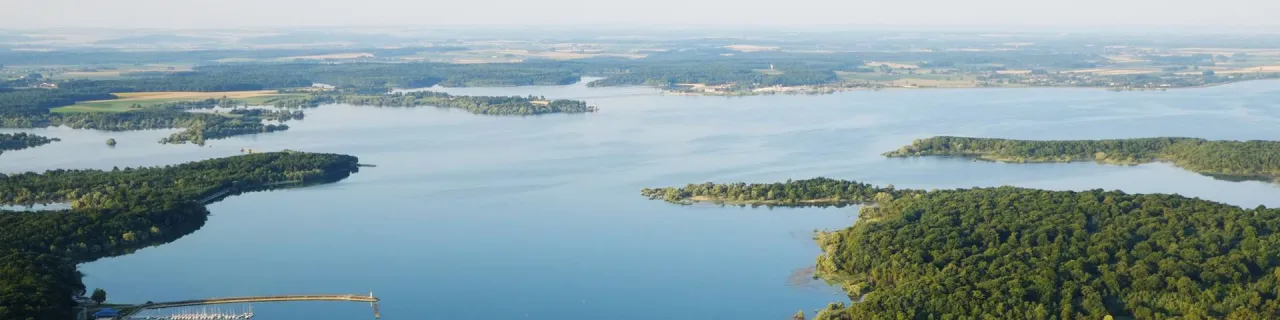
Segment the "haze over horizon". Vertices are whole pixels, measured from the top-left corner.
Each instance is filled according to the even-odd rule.
[[[530,1],[512,0],[455,1],[451,2],[396,0],[369,0],[357,2],[328,0],[194,0],[190,1],[146,0],[92,1],[68,0],[23,1],[4,0],[9,10],[0,10],[0,28],[233,28],[331,26],[388,26],[392,25],[481,27],[598,25],[667,27],[674,26],[838,27],[843,26],[882,27],[971,27],[1084,28],[1117,27],[1144,30],[1248,30],[1256,32],[1280,32],[1280,21],[1270,15],[1280,10],[1280,1],[1244,0],[1224,0],[1211,3],[1186,0],[1095,0],[1061,1],[976,0],[970,1],[922,0],[906,3],[900,2],[809,0],[779,2],[751,0],[745,1],[716,0],[692,1],[662,0],[615,2],[564,0]]]

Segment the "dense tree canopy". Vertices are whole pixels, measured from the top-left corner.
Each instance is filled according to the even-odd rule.
[[[641,194],[651,199],[661,199],[668,202],[681,204],[697,201],[707,201],[740,204],[784,205],[837,205],[873,202],[878,194],[884,193],[892,195],[899,195],[903,192],[915,192],[910,190],[896,190],[893,186],[881,187],[855,181],[820,178],[763,184],[732,183],[718,184],[709,182],[700,184],[690,184],[684,187],[648,188],[642,189]]]
[[[294,111],[246,112],[242,114],[231,113],[227,114],[197,113],[171,109],[143,109],[124,112],[98,112],[50,113],[0,118],[0,126],[15,128],[35,128],[53,126],[66,126],[78,129],[91,129],[115,131],[182,128],[186,129],[161,140],[165,143],[183,143],[188,142],[201,144],[210,139],[218,139],[238,135],[288,130],[288,126],[283,124],[266,124],[262,120],[287,120],[301,118],[301,112]]]
[[[84,288],[74,264],[127,253],[143,247],[165,243],[194,231],[202,226],[208,215],[205,204],[238,193],[268,188],[335,181],[346,177],[357,168],[358,158],[346,155],[287,152],[273,152],[194,162],[173,166],[108,170],[54,170],[43,173],[0,174],[0,204],[25,204],[47,202],[70,202],[73,208],[65,210],[26,212],[0,211],[0,319],[72,319],[73,296],[84,294]]]
[[[287,120],[299,117],[295,113],[267,115],[243,114],[232,118],[174,112],[168,110],[238,105],[239,101],[222,101],[227,99],[213,99],[195,102],[175,102],[136,108],[160,110],[133,110],[117,113],[51,114],[50,109],[85,101],[117,99],[112,93],[132,92],[184,91],[219,92],[307,87],[317,82],[335,85],[347,91],[384,92],[393,87],[460,86],[567,84],[578,81],[578,74],[570,69],[543,67],[537,64],[519,65],[465,65],[430,63],[384,64],[374,63],[352,63],[348,64],[301,64],[223,65],[200,67],[193,71],[166,73],[112,80],[72,80],[58,82],[58,89],[8,89],[0,92],[0,127],[38,127],[64,125],[87,129],[124,130],[169,128],[185,128],[189,130],[164,140],[170,142],[196,142],[239,134],[285,130],[288,126],[264,124],[257,120]],[[387,97],[365,97],[350,100],[383,105],[404,105],[404,97],[410,97],[424,104],[461,108],[480,114],[537,114],[557,112],[586,112],[588,108],[579,101],[551,101],[547,104],[539,104],[508,97],[461,98],[431,93],[416,93]],[[303,98],[272,102],[278,106],[314,106],[316,99]]]
[[[643,193],[652,198],[680,201],[706,195],[719,200],[739,195],[747,199],[781,198],[789,204],[854,195],[875,205],[862,207],[859,222],[844,230],[819,234],[824,253],[818,260],[819,275],[843,284],[854,304],[836,303],[820,313],[817,319],[1100,319],[1124,316],[1139,319],[1275,319],[1280,313],[1280,210],[1263,208],[1249,209],[1174,195],[1135,195],[1114,191],[1049,191],[1008,187],[929,191],[879,189],[857,182],[821,178],[770,184],[695,184],[680,188],[646,189]]]
[[[1003,188],[939,191],[878,203],[876,218],[860,221],[854,227],[820,236],[825,252],[819,260],[819,270],[841,281],[856,302],[845,309],[826,312],[818,319],[869,319],[892,318],[921,319],[1102,319],[1107,316],[1128,316],[1140,319],[1273,319],[1280,315],[1280,300],[1276,300],[1280,282],[1280,209],[1247,209],[1173,195],[1135,195],[1097,190],[1078,192]]]
[[[115,99],[116,97],[108,92],[85,92],[66,90],[26,89],[24,90],[0,91],[0,115],[7,117],[16,115],[37,114],[47,113],[50,108],[69,105],[82,101]]]
[[[1168,161],[1186,169],[1206,174],[1241,177],[1258,177],[1273,178],[1280,177],[1280,141],[1214,141],[1192,138],[1156,138],[1048,141],[1022,140],[941,136],[913,141],[911,145],[884,154],[891,157],[930,156],[969,156],[989,160],[1009,162],[1060,162],[1092,160],[1107,163],[1135,164],[1157,161]]]
[[[7,150],[17,150],[39,146],[53,142],[60,141],[58,138],[49,138],[32,134],[25,133],[5,134],[0,132],[0,154]]]
[[[425,91],[376,95],[340,94],[316,94],[309,98],[315,103],[345,103],[355,105],[397,107],[431,106],[443,108],[453,108],[465,110],[472,113],[487,115],[536,115],[554,113],[583,113],[596,111],[595,107],[588,106],[584,101],[576,100],[549,100],[544,97],[530,96],[526,97],[514,96],[456,96],[441,92]]]
[[[287,125],[266,124],[261,120],[287,120],[301,118],[301,112],[288,112],[224,115],[184,112],[183,109],[211,107],[220,102],[229,102],[225,99],[211,99],[203,101],[176,103],[165,103],[148,106],[137,105],[135,110],[123,112],[90,112],[60,113],[50,112],[51,108],[69,105],[86,100],[115,99],[114,95],[103,93],[86,94],[79,90],[61,89],[30,89],[0,93],[0,127],[15,128],[34,128],[54,126],[67,126],[80,129],[92,129],[116,131],[131,130],[183,128],[187,130],[165,139],[161,142],[179,143],[188,142],[203,144],[205,140],[222,138],[236,135],[287,130]]]
[[[301,77],[284,77],[265,73],[223,74],[213,74],[194,72],[180,72],[157,77],[134,78],[117,80],[76,80],[66,81],[59,84],[59,90],[69,90],[75,92],[107,92],[112,93],[135,92],[162,92],[171,91],[204,92],[247,91],[312,86],[311,81]]]

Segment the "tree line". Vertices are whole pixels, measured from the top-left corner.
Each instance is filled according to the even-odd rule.
[[[82,101],[105,100],[117,98],[108,92],[88,92],[59,89],[24,89],[22,90],[0,91],[0,115],[7,117],[19,115],[40,114],[47,113],[49,109],[57,107],[71,105]]]
[[[1135,164],[1157,161],[1167,161],[1186,169],[1205,174],[1236,177],[1255,177],[1270,179],[1280,178],[1280,141],[1212,141],[1203,139],[1174,137],[1094,140],[1021,140],[941,136],[913,141],[911,145],[883,154],[890,157],[933,156],[964,156],[1004,162],[1050,162],[1095,161],[1106,163]]]
[[[192,71],[167,74],[163,76],[109,80],[73,80],[58,82],[58,90],[67,90],[75,92],[94,92],[117,93],[140,92],[165,92],[169,91],[200,92],[249,91],[296,87],[304,87],[313,85],[312,81],[300,76],[285,76],[262,73],[252,73],[248,72],[220,74],[197,72]]]
[[[311,96],[311,103],[341,103],[366,106],[397,107],[435,106],[433,107],[460,109],[476,114],[487,115],[538,115],[556,113],[584,113],[597,111],[595,107],[588,106],[585,101],[575,100],[552,100],[537,96],[458,96],[432,91],[417,91],[378,95],[369,95],[334,93],[318,93]]]
[[[325,183],[340,180],[357,170],[358,158],[346,155],[287,152],[273,152],[214,159],[161,167],[102,170],[52,170],[41,173],[0,174],[0,204],[23,204],[47,202],[70,202],[72,209],[29,212],[0,211],[0,319],[72,319],[75,303],[72,298],[86,293],[75,265],[106,257],[126,254],[141,248],[170,242],[201,227],[209,214],[204,205],[222,197],[292,182],[299,184]]]
[[[6,151],[18,150],[35,147],[54,142],[61,141],[57,138],[50,138],[33,134],[23,133],[8,134],[0,133],[0,154]]]
[[[240,114],[231,113],[227,114],[198,113],[169,109],[143,109],[124,112],[88,112],[66,113],[46,113],[42,115],[27,115],[11,116],[0,118],[0,126],[12,128],[35,128],[55,126],[66,126],[77,129],[90,129],[116,131],[183,128],[181,132],[175,133],[161,140],[162,143],[193,143],[203,145],[207,140],[224,138],[239,135],[272,132],[287,130],[288,126],[284,124],[266,124],[262,120],[275,120],[284,121],[302,118],[301,111],[247,112]]]
[[[801,64],[787,64],[775,70],[769,70],[773,65],[767,62],[730,62],[698,61],[679,62],[669,61],[661,63],[641,62],[611,66],[601,72],[607,77],[587,84],[592,87],[644,85],[662,87],[669,87],[683,83],[695,83],[716,85],[732,83],[748,87],[759,86],[787,86],[818,85],[836,82],[838,78],[833,70],[813,67]]]
[[[235,78],[296,78],[334,86],[343,89],[370,88],[414,88],[438,85],[449,87],[552,85],[572,84],[580,80],[580,75],[571,68],[536,63],[520,64],[462,64],[440,63],[354,63],[332,64],[304,63],[287,63],[281,64],[227,65],[213,65],[197,67],[194,72],[214,77]],[[298,87],[294,86],[280,86],[275,88]]]
[[[703,201],[742,204],[782,205],[786,206],[803,205],[840,205],[873,202],[878,194],[886,194],[900,196],[905,192],[915,192],[911,190],[899,190],[891,186],[882,187],[860,182],[819,177],[815,178],[774,183],[712,183],[690,184],[683,187],[645,188],[640,191],[642,195],[654,200],[660,199],[671,203],[686,204],[698,201]]]

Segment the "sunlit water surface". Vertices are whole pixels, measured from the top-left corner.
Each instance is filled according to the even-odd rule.
[[[448,89],[457,94],[543,95],[553,98],[581,98],[602,109],[597,114],[495,117],[435,108],[382,108],[329,105],[307,111],[306,120],[289,122],[289,131],[211,141],[207,147],[155,143],[174,130],[107,132],[60,128],[20,130],[63,139],[58,143],[0,155],[0,171],[12,172],[61,168],[100,168],[162,165],[239,154],[241,149],[334,152],[359,156],[362,163],[377,164],[337,184],[236,196],[210,206],[213,215],[202,229],[172,243],[82,265],[87,286],[106,288],[112,301],[134,302],[251,295],[375,292],[385,319],[782,319],[800,309],[812,310],[846,298],[830,287],[793,281],[814,262],[818,249],[810,238],[813,230],[847,227],[856,219],[856,209],[752,209],[673,205],[641,198],[639,188],[701,182],[765,182],[823,176],[914,188],[948,188],[1009,185],[1062,190],[1115,189],[1138,193],[1177,193],[1245,206],[1280,206],[1280,189],[1270,183],[1220,181],[1163,164],[1122,167],[1090,163],[1014,165],[949,158],[885,159],[878,154],[932,135],[954,135],[1035,139],[1089,139],[1188,135],[1212,139],[1280,139],[1280,82],[1260,81],[1207,88],[1152,92],[1112,92],[1088,89],[1008,89],[860,91],[818,96],[702,97],[664,96],[649,88],[587,88],[583,86]],[[371,308],[358,303],[284,303],[254,305],[259,319],[369,319]],[[109,137],[120,142],[115,148],[104,145]]]

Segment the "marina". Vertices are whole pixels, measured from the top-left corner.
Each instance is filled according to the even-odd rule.
[[[185,307],[169,309],[158,309],[146,310],[140,314],[129,317],[128,319],[143,320],[245,320],[254,318],[253,306],[249,304],[242,307]]]

